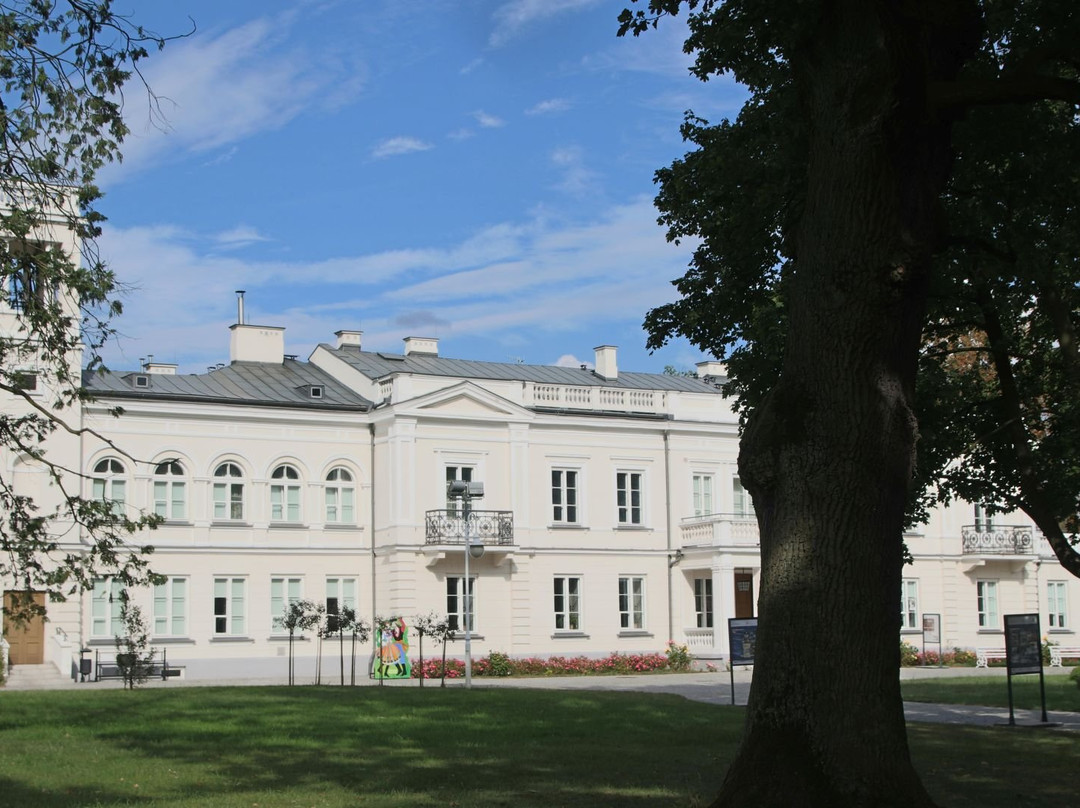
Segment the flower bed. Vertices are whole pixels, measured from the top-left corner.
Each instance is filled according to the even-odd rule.
[[[532,657],[516,659],[495,651],[486,657],[475,659],[472,665],[473,676],[550,676],[628,674],[668,671],[684,671],[689,669],[689,658],[684,646],[669,644],[668,653],[625,654],[613,653],[601,658],[555,656],[546,658]],[[412,677],[418,678],[439,679],[444,675],[442,658],[425,659],[422,668],[418,663],[412,666]],[[450,658],[445,662],[445,678],[464,678],[464,664],[462,660]]]

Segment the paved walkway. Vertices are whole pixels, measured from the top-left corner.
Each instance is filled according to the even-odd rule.
[[[727,672],[704,672],[700,673],[640,675],[515,678],[473,678],[473,690],[501,687],[568,690],[595,690],[667,693],[706,703],[732,704],[731,674]],[[933,704],[905,702],[905,715],[909,721],[977,725],[1008,725],[1009,713],[1007,708]],[[965,668],[903,668],[900,673],[900,679],[941,678],[980,676],[999,679],[1003,692],[1007,686],[1004,668],[979,669]],[[172,679],[167,682],[150,680],[145,687],[212,686],[226,685],[247,686],[280,686],[286,684],[284,677],[236,680]],[[115,680],[75,684],[68,678],[54,677],[44,686],[61,689],[105,689],[122,687],[122,682]],[[753,670],[741,667],[735,671],[734,704],[746,704]],[[1047,719],[1059,729],[1080,732],[1080,713],[1050,711]],[[1014,710],[1014,720],[1017,727],[1036,727],[1041,725],[1041,711]],[[4,690],[42,689],[42,685],[23,682],[14,677],[7,688],[0,689],[0,699]],[[416,687],[419,683],[413,681],[386,681],[382,687]],[[381,686],[378,682],[364,678],[357,681],[358,686]],[[447,680],[447,687],[464,688],[463,680]],[[323,680],[333,686],[336,680],[331,676]],[[429,681],[427,686],[438,686],[437,681]]]

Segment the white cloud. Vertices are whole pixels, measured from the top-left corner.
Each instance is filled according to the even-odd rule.
[[[578,368],[584,366],[589,369],[593,366],[591,362],[584,362],[575,357],[573,354],[564,354],[558,358],[554,364],[559,367]]]
[[[218,245],[226,249],[240,248],[255,243],[269,241],[269,238],[259,233],[256,228],[245,225],[239,225],[231,229],[217,234],[214,238]]]
[[[576,11],[598,4],[601,0],[513,0],[497,8],[493,15],[495,26],[489,38],[489,45],[500,48],[533,23],[547,20],[563,13]]]
[[[552,98],[540,102],[525,110],[525,115],[544,115],[562,112],[570,108],[570,102],[563,98]]]
[[[505,126],[505,121],[498,117],[485,112],[482,110],[477,110],[472,114],[480,127],[485,128],[499,128]]]
[[[553,165],[562,172],[561,178],[555,187],[571,195],[580,196],[587,193],[593,189],[597,175],[585,165],[583,150],[577,146],[568,146],[556,149],[552,152],[550,158]]]
[[[377,159],[417,152],[425,151],[433,148],[432,144],[410,136],[397,136],[385,140],[376,145],[372,151],[372,156]]]

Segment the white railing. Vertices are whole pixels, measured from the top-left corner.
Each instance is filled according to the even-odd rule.
[[[689,628],[684,630],[684,635],[686,639],[686,644],[690,652],[710,650],[714,649],[714,628]]]
[[[525,406],[555,407],[568,409],[622,411],[628,412],[663,413],[667,405],[667,396],[664,391],[648,390],[632,390],[612,388],[533,383],[527,383],[524,392]]]
[[[682,547],[717,546],[756,546],[760,544],[760,540],[756,518],[752,516],[733,514],[711,514],[684,518],[680,527]]]

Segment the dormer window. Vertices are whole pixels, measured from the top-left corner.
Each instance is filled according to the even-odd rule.
[[[309,390],[310,397],[313,399],[322,399],[324,396],[324,385],[310,385]]]
[[[133,381],[135,388],[150,388],[150,376],[142,374],[138,374],[133,377]]]

